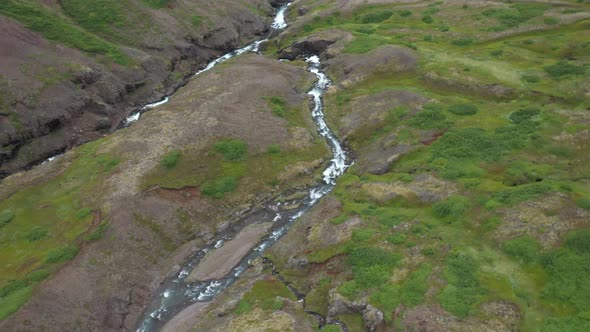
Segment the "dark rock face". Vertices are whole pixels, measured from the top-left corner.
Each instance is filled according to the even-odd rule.
[[[271,5],[276,8],[277,8],[286,4],[292,1],[290,0],[271,0]]]
[[[184,79],[214,58],[254,40],[267,33],[273,11],[269,2],[265,0],[247,0],[248,4],[238,1],[230,1],[216,6],[224,10],[224,15],[214,21],[213,25],[201,28],[199,35],[186,29],[171,15],[162,20],[164,26],[161,40],[147,42],[129,47],[120,47],[135,64],[128,66],[122,66],[83,53],[78,50],[46,40],[41,34],[29,30],[13,19],[0,15],[0,179],[15,172],[27,168],[71,147],[100,137],[116,128],[129,112],[149,102],[158,100],[184,84]],[[246,9],[248,5],[260,9],[258,14]],[[274,1],[272,5],[280,5],[287,1]],[[157,15],[169,15],[158,11]]]
[[[311,39],[298,42],[294,44],[288,48],[281,51],[280,57],[291,61],[306,55],[316,54],[320,54],[327,50],[329,46],[336,42],[336,40],[316,38],[311,38]]]

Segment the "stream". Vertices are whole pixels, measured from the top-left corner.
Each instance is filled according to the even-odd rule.
[[[138,323],[137,332],[158,331],[171,319],[182,310],[197,302],[208,302],[226,288],[233,284],[250,265],[253,260],[261,256],[265,250],[271,246],[286,233],[294,222],[313,207],[323,197],[333,190],[338,179],[350,165],[350,157],[326,123],[323,111],[324,107],[322,97],[331,83],[326,74],[321,71],[320,57],[313,55],[307,57],[308,70],[318,78],[313,87],[308,93],[312,98],[310,105],[311,113],[319,134],[325,139],[332,152],[332,158],[323,172],[322,181],[307,190],[305,197],[286,201],[272,199],[235,222],[226,230],[220,233],[211,244],[190,255],[181,266],[179,271],[163,282]],[[190,282],[186,279],[208,252],[222,247],[226,241],[231,240],[247,226],[256,223],[272,223],[271,228],[257,245],[245,255],[231,271],[220,279],[194,282]],[[260,44],[267,40],[263,39],[221,57],[211,62],[202,70],[196,73],[196,76],[231,58],[247,52],[257,52]],[[278,10],[272,27],[276,30],[284,29],[287,25],[285,21],[285,13],[289,3]],[[169,96],[157,103],[147,105],[140,111],[127,119],[128,124],[137,121],[143,111],[167,103]]]

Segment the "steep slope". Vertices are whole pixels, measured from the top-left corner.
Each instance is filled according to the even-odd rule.
[[[41,161],[68,148],[100,137],[116,128],[122,119],[133,109],[172,91],[184,82],[185,78],[211,59],[248,42],[267,32],[273,10],[269,2],[264,0],[188,1],[99,0],[95,1],[68,0],[64,1],[8,0],[0,4],[0,123],[0,173],[2,177]]]

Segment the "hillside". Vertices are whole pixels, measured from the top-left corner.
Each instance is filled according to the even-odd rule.
[[[365,331],[585,331],[590,329],[590,79],[590,3],[586,1],[491,1],[296,0],[288,7],[285,30],[273,31],[258,53],[248,51],[178,85],[213,57],[267,36],[275,8],[288,1],[103,1],[100,11],[83,1],[0,3],[0,22],[14,31],[0,38],[21,51],[25,41],[48,59],[73,61],[101,71],[101,79],[76,92],[108,109],[109,129],[84,131],[53,152],[92,139],[52,161],[9,176],[0,183],[0,263],[0,330],[15,331]],[[0,73],[10,75],[8,68],[36,68],[19,72],[23,86],[42,84],[50,102],[68,102],[62,90],[75,83],[65,78],[44,82],[60,66],[17,53],[0,57]],[[94,108],[67,114],[51,134],[26,134],[27,142],[1,166],[9,173],[26,165],[20,154],[36,146],[48,147],[70,128],[78,128]],[[23,16],[25,5],[38,9],[97,42],[92,51],[45,27],[39,30]],[[133,125],[106,135],[136,104],[156,100],[178,88],[167,103],[147,112]],[[101,89],[138,74],[146,83],[122,94],[116,102],[107,103]],[[332,131],[346,151],[346,174],[331,174],[340,146],[329,142]],[[35,124],[53,113],[22,102],[5,105],[6,113],[18,106],[36,116]],[[3,125],[12,127],[14,115],[7,115]]]
[[[95,1],[71,0],[60,1],[46,0],[7,0],[0,3],[0,74],[0,176],[5,176],[40,162],[71,147],[100,137],[115,129],[129,112],[174,91],[188,77],[211,60],[266,33],[273,10],[268,1],[260,0],[239,1],[235,0],[220,1],[100,0]]]

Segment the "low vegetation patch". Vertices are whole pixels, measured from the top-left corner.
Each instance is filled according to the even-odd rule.
[[[241,161],[246,159],[248,151],[248,146],[246,142],[242,140],[236,139],[227,139],[215,143],[214,147],[215,151],[223,155],[223,158],[228,161]]]
[[[454,114],[463,116],[470,115],[474,115],[478,112],[478,108],[475,106],[471,104],[457,104],[450,106],[448,109],[449,112]]]
[[[438,301],[444,309],[456,315],[461,318],[467,316],[474,310],[474,306],[485,293],[485,291],[481,286],[478,278],[479,264],[471,255],[463,252],[457,252],[450,255],[447,259],[444,274],[448,284],[438,296]]]
[[[297,300],[293,293],[280,281],[275,279],[267,279],[265,280],[260,280],[255,283],[250,291],[244,295],[244,296],[240,301],[235,311],[238,315],[246,313],[252,310],[255,306],[265,310],[269,310],[273,311],[282,309],[284,303],[276,297],[281,297],[295,301]]]
[[[567,76],[578,75],[582,75],[586,72],[586,68],[574,64],[570,62],[561,61],[552,65],[544,67],[545,72],[551,77],[555,79],[560,79]]]
[[[11,210],[5,210],[0,213],[0,229],[9,223],[14,219],[15,215],[13,211]]]
[[[91,54],[97,54],[106,56],[115,62],[124,65],[130,65],[133,61],[116,46],[72,24],[38,5],[26,2],[11,0],[5,0],[0,2],[0,13],[13,18],[23,23],[27,28],[40,33],[49,40],[57,41]],[[98,24],[89,18],[89,24]],[[99,12],[99,16],[104,15]]]
[[[211,196],[217,198],[224,198],[225,194],[233,191],[237,188],[238,181],[235,177],[231,176],[225,176],[218,179],[205,183],[202,188],[202,193],[208,196]]]
[[[177,164],[181,156],[181,152],[178,150],[174,150],[165,154],[162,158],[160,162],[161,165],[165,168],[169,169],[174,168]]]

